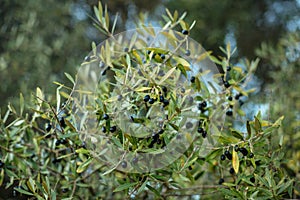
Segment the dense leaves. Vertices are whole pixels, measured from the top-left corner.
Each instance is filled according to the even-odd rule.
[[[253,91],[246,87],[246,80],[252,75],[258,64],[258,60],[245,62],[243,67],[230,61],[235,50],[228,44],[219,57],[213,57],[209,52],[199,56],[200,59],[208,58],[224,69],[215,75],[222,90],[219,94],[212,92],[201,78],[202,72],[198,72],[191,77],[191,69],[187,59],[171,54],[169,49],[147,48],[142,51],[133,50],[130,44],[121,58],[110,57],[109,44],[98,53],[94,44],[91,55],[102,57],[110,65],[103,75],[104,81],[99,83],[100,91],[91,109],[96,115],[98,128],[109,140],[110,144],[129,151],[143,151],[157,155],[164,151],[163,146],[173,139],[182,140],[183,134],[177,134],[182,127],[190,131],[185,136],[193,135],[194,140],[187,150],[177,159],[166,167],[145,173],[132,173],[121,170],[133,165],[137,167],[140,160],[137,156],[129,160],[119,160],[119,166],[112,167],[95,156],[91,146],[82,139],[79,127],[85,127],[84,117],[75,116],[73,92],[83,93],[87,91],[78,91],[57,82],[56,101],[47,101],[47,95],[38,87],[32,97],[31,112],[24,113],[25,103],[22,94],[20,98],[20,109],[10,104],[0,120],[0,185],[0,197],[34,197],[38,199],[82,199],[86,198],[105,199],[122,199],[126,198],[147,199],[200,195],[208,199],[223,198],[234,199],[268,199],[299,198],[299,193],[294,187],[295,181],[281,164],[288,163],[283,147],[286,141],[277,140],[273,135],[280,131],[283,118],[277,112],[275,120],[267,121],[258,110],[250,119],[243,120],[246,111],[240,105],[240,96],[250,96]],[[159,127],[155,133],[145,138],[136,138],[127,134],[114,124],[114,110],[120,105],[132,106],[139,105],[136,109],[140,115],[127,117],[132,123],[141,124],[153,128],[151,123],[142,110],[160,107],[170,117],[166,121],[166,126]],[[184,21],[185,14],[171,13],[168,9],[164,18],[166,22],[165,29],[181,28],[183,41],[192,30],[193,25]],[[100,3],[95,9],[98,26],[103,32],[110,36],[113,26],[107,20],[108,12]],[[197,121],[196,125],[190,122],[182,124],[177,122],[180,117],[184,118],[183,103],[197,102],[193,112],[198,113],[194,117]],[[147,67],[150,62],[155,64],[154,71],[166,63],[163,73],[152,73]],[[213,124],[214,113],[221,113],[225,120],[218,126]],[[182,89],[174,87],[179,77],[186,80],[186,87]],[[66,73],[71,85],[75,84],[74,78]],[[148,85],[135,85],[139,80],[144,80]],[[85,63],[93,62],[93,56],[86,57]],[[194,91],[195,96],[188,100],[189,91]],[[137,72],[137,65],[146,71]],[[187,56],[191,56],[195,52],[191,49]],[[140,57],[146,56],[145,63]],[[132,99],[126,98],[130,92]],[[167,37],[175,37],[170,33]],[[275,140],[280,145],[274,145]],[[291,168],[298,166],[287,165]],[[175,43],[181,39],[177,37]],[[215,87],[211,82],[211,88]],[[102,152],[104,156],[108,152]],[[126,91],[127,87],[132,89]]]

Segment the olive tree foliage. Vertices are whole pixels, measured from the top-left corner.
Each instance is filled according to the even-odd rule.
[[[0,174],[0,198],[69,199],[122,199],[126,198],[147,199],[169,199],[196,197],[211,199],[217,198],[240,199],[268,199],[297,198],[298,193],[294,190],[294,180],[280,164],[288,162],[283,148],[285,140],[272,141],[281,145],[275,145],[269,142],[277,132],[284,117],[279,115],[275,121],[266,121],[258,111],[252,118],[242,122],[242,128],[235,126],[235,121],[241,121],[245,113],[238,99],[242,96],[250,96],[254,89],[245,89],[260,60],[245,61],[246,70],[230,61],[231,57],[235,50],[228,45],[222,49],[223,54],[216,57],[210,51],[197,54],[193,46],[187,48],[184,57],[179,57],[169,49],[148,47],[141,49],[124,48],[116,58],[110,50],[111,44],[108,42],[99,49],[93,44],[91,53],[84,61],[82,67],[100,58],[104,61],[106,69],[102,73],[98,88],[102,93],[96,93],[93,105],[86,108],[95,113],[96,128],[105,135],[107,140],[106,146],[116,145],[127,153],[147,152],[156,156],[163,152],[170,141],[186,139],[191,141],[190,146],[175,160],[166,167],[144,173],[136,173],[126,172],[125,168],[139,166],[140,158],[125,161],[120,158],[119,165],[112,166],[96,157],[92,146],[83,140],[79,127],[84,127],[85,117],[78,116],[75,93],[82,97],[89,93],[75,86],[79,78],[65,74],[73,87],[65,86],[69,83],[57,83],[56,101],[50,101],[42,89],[38,87],[32,97],[33,104],[29,113],[24,113],[25,105],[23,95],[20,96],[20,107],[15,107],[10,104],[0,120]],[[144,109],[151,109],[155,106],[169,117],[164,122],[163,131],[144,138],[137,138],[113,126],[116,119],[114,112],[116,105],[124,106],[123,102],[130,107],[135,107],[139,117],[130,119],[134,122],[149,128],[156,129]],[[185,13],[181,15],[176,11],[172,13],[166,9],[163,28],[165,37],[171,39],[175,49],[186,42],[194,24],[184,21]],[[190,58],[196,54],[198,59],[213,62],[221,68],[212,78],[214,82],[222,89],[218,92],[212,83],[210,91],[202,78],[208,71],[193,71]],[[100,3],[94,10],[98,28],[113,39],[113,31],[115,27],[115,20],[111,24],[106,8]],[[183,108],[184,98],[197,104],[190,117],[196,123],[190,124],[184,120],[187,114]],[[224,120],[217,127],[213,121],[216,113],[222,115]],[[182,138],[179,134],[182,127],[193,126]],[[152,27],[139,27],[155,37],[156,33]],[[178,78],[184,80],[184,88],[176,88]],[[171,31],[179,27],[182,33]],[[203,154],[202,147],[207,147],[207,152]],[[153,73],[156,69],[162,70],[162,73]],[[139,85],[134,80],[142,80]]]
[[[272,45],[265,43],[262,44],[260,48],[256,50],[257,55],[264,59],[264,62],[273,65],[274,71],[269,72],[273,81],[265,86],[266,88],[265,92],[272,96],[271,101],[268,103],[272,104],[270,111],[270,115],[273,116],[279,115],[284,113],[285,118],[279,131],[278,137],[280,137],[282,147],[286,149],[286,156],[291,159],[286,163],[282,163],[282,167],[286,168],[290,176],[296,177],[298,181],[297,191],[299,195],[299,184],[300,176],[299,172],[300,162],[299,164],[300,156],[299,151],[300,147],[298,141],[300,136],[299,131],[300,115],[299,111],[300,101],[299,86],[298,82],[300,74],[300,36],[299,31],[289,33],[282,37],[276,45]]]

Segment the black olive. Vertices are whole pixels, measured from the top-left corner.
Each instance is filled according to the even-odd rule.
[[[127,162],[126,161],[122,161],[121,164],[122,167],[125,168],[127,167]]]
[[[155,100],[154,98],[150,98],[149,101],[150,104],[152,104],[156,101]]]
[[[164,85],[162,88],[163,92],[165,92],[166,94],[167,90],[167,89]]]
[[[160,102],[163,102],[164,100],[164,98],[161,94],[160,98]]]
[[[239,147],[240,146],[236,145],[235,144],[234,149],[237,153],[239,151]]]
[[[49,123],[46,123],[45,128],[46,131],[49,132],[50,132],[50,131],[52,127],[53,126]]]
[[[247,156],[248,152],[248,150],[246,148],[242,147],[242,149],[241,147],[239,151],[243,154],[243,156]]]
[[[111,128],[110,126],[110,132],[112,132],[112,133],[116,131],[116,126],[112,126]]]
[[[109,115],[108,114],[104,114],[102,118],[105,120],[108,120],[109,119]]]
[[[233,115],[233,111],[231,110],[227,110],[226,113],[227,116],[232,116]]]
[[[230,83],[228,81],[224,81],[224,85],[226,88],[230,87]]]
[[[207,134],[207,132],[205,131],[202,132],[202,137],[205,138],[206,138]]]
[[[192,76],[190,80],[191,83],[194,83],[195,81],[195,76]]]
[[[61,127],[64,128],[66,127],[66,123],[65,122],[64,117],[59,117],[59,122]]]
[[[150,95],[145,95],[144,97],[144,101],[147,102],[150,100]]]
[[[164,98],[163,105],[164,103],[164,107],[169,105],[169,100],[165,99]]]
[[[132,163],[135,164],[138,162],[138,157],[135,157],[132,159]]]
[[[190,56],[190,50],[187,49],[185,53],[186,56]]]
[[[184,29],[183,31],[182,29],[182,34],[187,35],[189,34],[189,31]]]
[[[201,127],[200,126],[197,130],[198,133],[203,133],[204,129]]]
[[[4,162],[3,164],[2,160],[0,160],[0,168],[3,168],[4,166]]]
[[[226,158],[224,154],[222,154],[220,158],[222,161],[226,159]]]
[[[222,177],[221,179],[220,177],[219,182],[220,185],[224,183],[224,179]]]
[[[226,157],[230,160],[232,160],[232,155],[227,149],[224,154],[225,154]]]

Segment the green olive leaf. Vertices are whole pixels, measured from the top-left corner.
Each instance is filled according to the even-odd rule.
[[[126,183],[117,187],[114,191],[113,189],[113,192],[117,192],[125,190],[130,188],[138,184],[138,182],[133,182],[135,183]]]
[[[93,160],[93,158],[92,157],[88,159],[82,163],[81,162],[81,166],[80,164],[76,171],[78,173],[82,173],[88,166]]]

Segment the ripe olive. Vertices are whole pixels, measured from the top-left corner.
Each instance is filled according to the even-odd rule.
[[[164,105],[164,107],[169,105],[169,100],[168,99],[164,99],[163,103]]]
[[[189,31],[184,29],[183,31],[182,29],[182,34],[187,35],[189,34]]]
[[[116,126],[112,126],[111,128],[110,126],[110,132],[112,132],[112,133],[116,131]]]
[[[226,158],[224,154],[222,154],[220,158],[222,161],[226,159]]]
[[[220,177],[219,182],[220,185],[224,183],[224,179],[222,177],[221,179]]]
[[[191,52],[190,54],[190,50],[187,49],[185,53],[186,56],[190,56]]]
[[[203,133],[204,129],[201,127],[200,126],[197,130],[198,133]]]
[[[149,101],[150,104],[152,104],[156,101],[155,100],[154,98],[150,98]]]
[[[127,167],[127,162],[126,161],[122,161],[121,164],[122,167],[125,168]]]
[[[0,169],[4,167],[4,162],[3,164],[2,160],[0,160]]]
[[[223,83],[226,88],[230,87],[230,83],[228,81],[224,81],[224,83]]]
[[[202,132],[202,137],[205,138],[206,138],[207,134],[207,132],[205,131]]]
[[[233,111],[231,110],[227,110],[226,113],[227,116],[232,116],[233,115]]]
[[[109,119],[109,115],[108,114],[104,114],[103,117],[104,120],[108,120]]]
[[[239,151],[243,154],[243,156],[247,156],[248,152],[248,150],[246,148],[242,147],[242,149],[241,147]]]
[[[144,101],[147,102],[150,100],[150,95],[145,95],[144,97]]]
[[[190,80],[191,83],[194,83],[195,81],[195,76],[192,76]]]
[[[251,152],[249,155],[249,158],[253,158],[254,156],[255,155]]]
[[[59,122],[61,127],[64,128],[66,127],[66,125],[64,117],[59,117]]]
[[[46,132],[50,132],[50,131],[52,127],[53,126],[49,123],[47,123],[46,122],[45,127]]]

